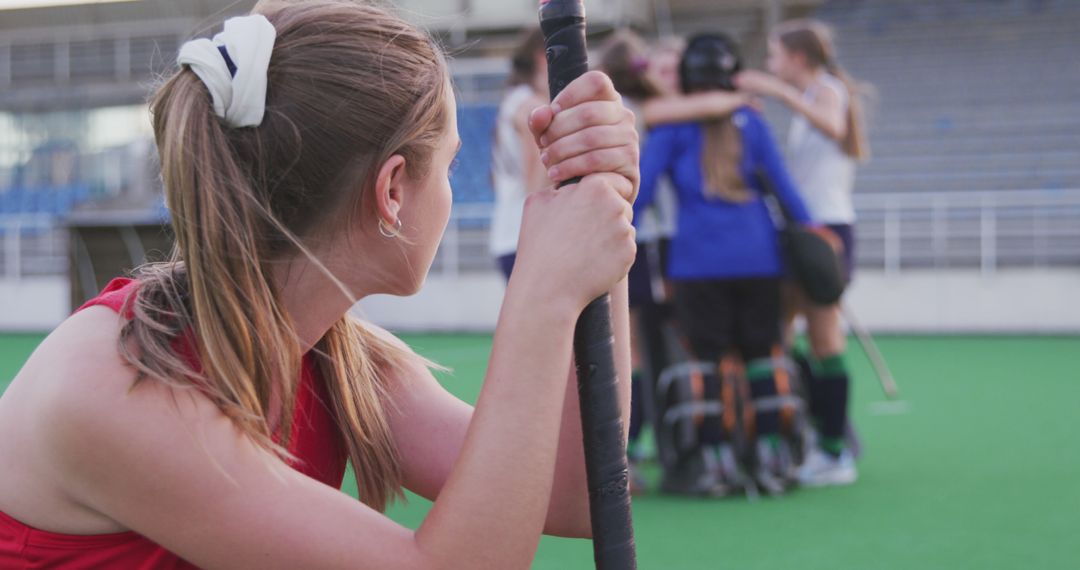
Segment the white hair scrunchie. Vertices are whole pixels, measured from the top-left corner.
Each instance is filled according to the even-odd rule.
[[[267,71],[276,36],[276,29],[262,14],[230,18],[224,22],[224,29],[211,40],[204,38],[188,41],[180,49],[177,61],[180,66],[187,65],[203,81],[211,95],[215,114],[232,127],[258,126],[262,121],[266,105]]]

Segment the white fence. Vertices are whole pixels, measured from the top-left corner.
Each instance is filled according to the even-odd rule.
[[[67,232],[58,227],[55,218],[46,215],[32,214],[0,215],[0,278],[7,280],[21,280],[26,277],[64,275],[67,271]]]
[[[1020,191],[862,194],[854,197],[858,214],[856,255],[859,268],[883,270],[888,276],[911,270],[977,268],[986,276],[1001,268],[1080,267],[1080,189]],[[494,265],[487,251],[487,233],[491,212],[491,204],[459,204],[454,206],[453,216],[432,271],[451,277],[465,272],[494,270]]]
[[[882,269],[889,276],[908,269],[979,268],[983,275],[990,275],[1000,267],[1080,267],[1080,189],[1055,190],[887,194],[856,195],[858,216],[856,253],[859,267]]]
[[[1080,189],[1000,192],[966,192],[857,195],[857,262],[860,268],[882,270],[887,275],[896,275],[902,272],[939,269],[978,269],[987,276],[1002,268],[1080,267]],[[63,275],[68,271],[67,234],[51,217],[39,215],[0,215],[0,278],[17,280],[27,276]],[[433,268],[433,274],[450,278],[464,274],[495,271],[495,266],[488,251],[488,234],[492,204],[456,204]]]

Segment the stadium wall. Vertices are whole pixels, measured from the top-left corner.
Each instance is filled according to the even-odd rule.
[[[869,329],[880,332],[945,334],[962,333],[995,334],[1080,334],[1080,303],[1068,301],[1080,287],[1080,269],[1002,269],[988,275],[976,270],[912,271],[893,275],[867,270],[860,271],[848,295],[847,302]],[[395,331],[492,331],[495,325],[504,288],[501,276],[493,272],[461,275],[455,278],[431,275],[420,294],[406,299],[380,295],[363,300],[355,313]],[[29,277],[18,280],[0,280],[0,331],[49,331],[62,321],[70,311],[70,286],[66,277]]]
[[[1080,334],[1080,303],[1064,303],[1080,286],[1080,271],[1073,269],[1041,269],[1001,270],[989,275],[976,270],[917,271],[888,276],[883,272],[860,271],[847,297],[850,306],[869,329],[880,332],[945,334],[960,333],[999,334],[1033,333],[1044,334]],[[491,331],[496,323],[503,285],[501,276],[494,273],[454,279],[431,277],[421,293],[412,298],[372,297],[361,302],[358,312],[368,319],[394,330],[462,330]]]

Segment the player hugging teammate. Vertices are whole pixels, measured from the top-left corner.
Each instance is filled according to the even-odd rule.
[[[737,45],[723,34],[702,34],[690,39],[679,60],[680,94],[653,94],[638,108],[640,129],[652,128],[643,138],[641,195],[635,205],[635,223],[645,227],[656,218],[651,211],[668,180],[675,190],[677,226],[662,270],[672,284],[679,342],[666,342],[666,353],[645,343],[651,390],[639,390],[654,427],[664,471],[664,491],[722,496],[734,492],[780,494],[796,483],[808,486],[850,484],[857,478],[852,451],[845,443],[849,382],[843,359],[844,344],[838,302],[815,303],[795,285],[778,236],[779,210],[833,246],[842,266],[842,281],[851,280],[854,211],[851,202],[855,161],[868,154],[854,83],[837,65],[828,31],[817,22],[795,21],[779,26],[770,39],[770,73],[744,70]],[[795,111],[785,163],[761,114],[750,101],[750,95],[775,97]],[[790,357],[792,321],[800,314],[806,318],[810,349]],[[640,338],[656,337],[656,319],[638,321]],[[625,52],[637,42],[617,35],[607,52]],[[640,253],[632,276],[657,262]],[[626,97],[633,81],[614,81]],[[634,65],[647,80],[650,62]]]

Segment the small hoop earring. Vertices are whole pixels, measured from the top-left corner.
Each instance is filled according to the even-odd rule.
[[[399,217],[395,222],[392,228],[387,225],[382,219],[379,220],[378,227],[380,234],[384,237],[391,239],[400,237],[402,226],[402,222]]]

